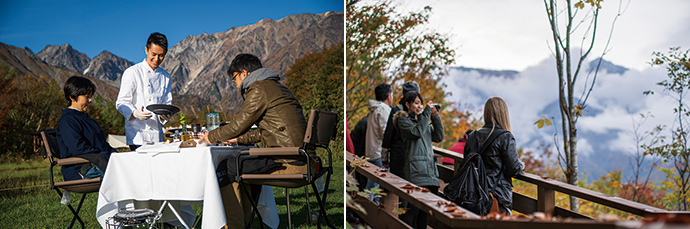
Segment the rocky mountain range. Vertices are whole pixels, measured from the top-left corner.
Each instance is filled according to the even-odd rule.
[[[187,37],[170,49],[162,66],[172,75],[173,93],[196,95],[207,99],[213,104],[219,104],[223,107],[234,107],[234,101],[238,101],[236,87],[226,72],[233,58],[239,53],[250,53],[259,57],[265,67],[275,71],[284,76],[292,64],[299,58],[308,53],[321,51],[323,47],[336,45],[343,41],[344,33],[344,12],[329,12],[320,14],[307,14],[291,15],[278,20],[264,19],[252,25],[233,28],[223,32],[211,34],[203,34]]]
[[[208,34],[191,35],[170,48],[161,67],[171,74],[173,84],[174,104],[180,106],[184,110],[200,110],[210,105],[214,109],[224,111],[235,111],[239,101],[235,86],[226,72],[233,57],[241,53],[250,53],[259,57],[266,68],[276,71],[284,78],[286,73],[294,62],[306,54],[320,51],[325,47],[342,44],[344,36],[344,12],[328,12],[319,14],[306,14],[290,15],[279,20],[263,19],[254,24],[231,28],[223,32]],[[26,74],[43,75],[52,77],[62,86],[67,78],[72,75],[84,75],[96,79],[99,92],[108,101],[116,98],[120,80],[125,69],[136,63],[120,57],[105,50],[92,59],[76,50],[69,44],[53,46],[48,45],[36,55],[28,48],[20,48],[0,43],[0,62],[5,62]]]
[[[83,72],[84,75],[88,75],[101,80],[108,82],[114,86],[119,87],[121,77],[125,70],[136,63],[125,59],[115,55],[109,52],[104,50],[90,61],[87,68]]]
[[[0,64],[6,64],[14,68],[22,74],[25,74],[37,76],[42,75],[51,77],[53,79],[62,87],[64,83],[70,76],[81,75],[80,73],[69,69],[63,66],[53,66],[40,59],[38,54],[33,53],[29,48],[24,48],[24,49],[2,43],[0,43]],[[103,81],[97,79],[91,78],[97,88],[96,94],[101,96],[107,100],[114,100],[116,97],[118,92],[118,88],[110,85]],[[75,51],[73,52],[68,50],[62,53],[69,53],[71,54],[78,53],[67,44],[66,46]],[[50,59],[55,60],[58,58],[47,58]],[[70,62],[62,62],[66,64]],[[66,65],[75,66],[71,64]]]
[[[74,72],[83,73],[89,64],[91,60],[86,54],[79,52],[72,47],[68,42],[67,44],[55,46],[48,45],[36,55],[39,59],[48,64],[52,66],[65,68]]]

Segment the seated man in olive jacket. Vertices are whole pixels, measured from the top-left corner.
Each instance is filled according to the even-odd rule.
[[[239,113],[235,116],[235,120],[204,135],[200,141],[204,141],[209,144],[223,142],[231,144],[241,144],[248,145],[260,142],[262,147],[298,147],[302,146],[307,124],[303,114],[301,105],[288,88],[278,82],[280,78],[278,74],[263,67],[258,57],[250,54],[239,54],[234,58],[227,72],[235,82],[244,101]],[[234,182],[230,185],[224,186],[221,190],[229,228],[243,228],[249,221],[250,213],[249,206],[243,192],[239,192],[238,183]],[[254,124],[258,126],[257,130],[249,131]],[[237,191],[240,199],[229,197],[235,197]],[[244,206],[239,209],[235,206]]]

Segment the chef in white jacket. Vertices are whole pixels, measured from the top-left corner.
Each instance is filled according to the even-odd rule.
[[[171,84],[170,74],[159,66],[163,61],[168,49],[167,39],[165,35],[156,32],[151,34],[148,39],[145,48],[146,58],[145,60],[126,69],[122,76],[120,90],[116,102],[116,108],[125,117],[125,127],[127,143],[132,151],[149,141],[154,142],[158,142],[163,141],[164,137],[162,127],[173,115],[156,115],[146,109],[147,105],[158,104],[165,104],[170,105],[172,101]]]
[[[159,142],[164,139],[162,127],[173,115],[156,115],[146,109],[147,105],[158,104],[164,104],[171,105],[172,99],[170,74],[163,69],[159,67],[167,53],[168,45],[166,36],[157,32],[150,35],[145,46],[145,51],[147,56],[145,60],[126,69],[122,76],[120,89],[116,103],[117,110],[124,116],[127,143],[132,151],[144,144],[145,138],[153,138],[148,141]],[[187,225],[193,225],[195,218],[193,208],[187,204],[179,207],[181,216]],[[139,208],[159,209],[161,203],[144,201],[134,203],[134,208]],[[172,214],[164,213],[163,220],[174,226],[183,226]]]

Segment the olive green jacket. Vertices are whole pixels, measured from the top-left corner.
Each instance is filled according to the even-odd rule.
[[[404,178],[414,184],[420,186],[440,186],[438,170],[436,166],[433,149],[432,142],[441,142],[444,138],[444,128],[439,114],[431,118],[430,112],[430,108],[426,107],[414,120],[406,111],[398,111],[394,117],[394,122],[406,147],[406,154],[404,170]]]

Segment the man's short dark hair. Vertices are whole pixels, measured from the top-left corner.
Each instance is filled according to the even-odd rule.
[[[63,90],[65,98],[70,107],[72,102],[70,98],[77,100],[78,96],[82,95],[91,96],[95,93],[96,87],[90,80],[84,77],[78,76],[71,76],[66,82]]]
[[[166,36],[160,33],[156,32],[152,33],[151,33],[147,41],[146,46],[149,50],[151,48],[151,44],[154,44],[163,48],[166,53],[167,53],[168,49],[168,44]]]
[[[389,84],[383,83],[381,83],[375,87],[375,92],[376,100],[379,101],[383,101],[387,99],[389,94],[392,93],[392,88]]]
[[[228,75],[232,77],[233,74],[241,72],[243,69],[250,73],[258,69],[263,67],[261,62],[259,58],[251,54],[238,54],[232,61],[227,72]]]

